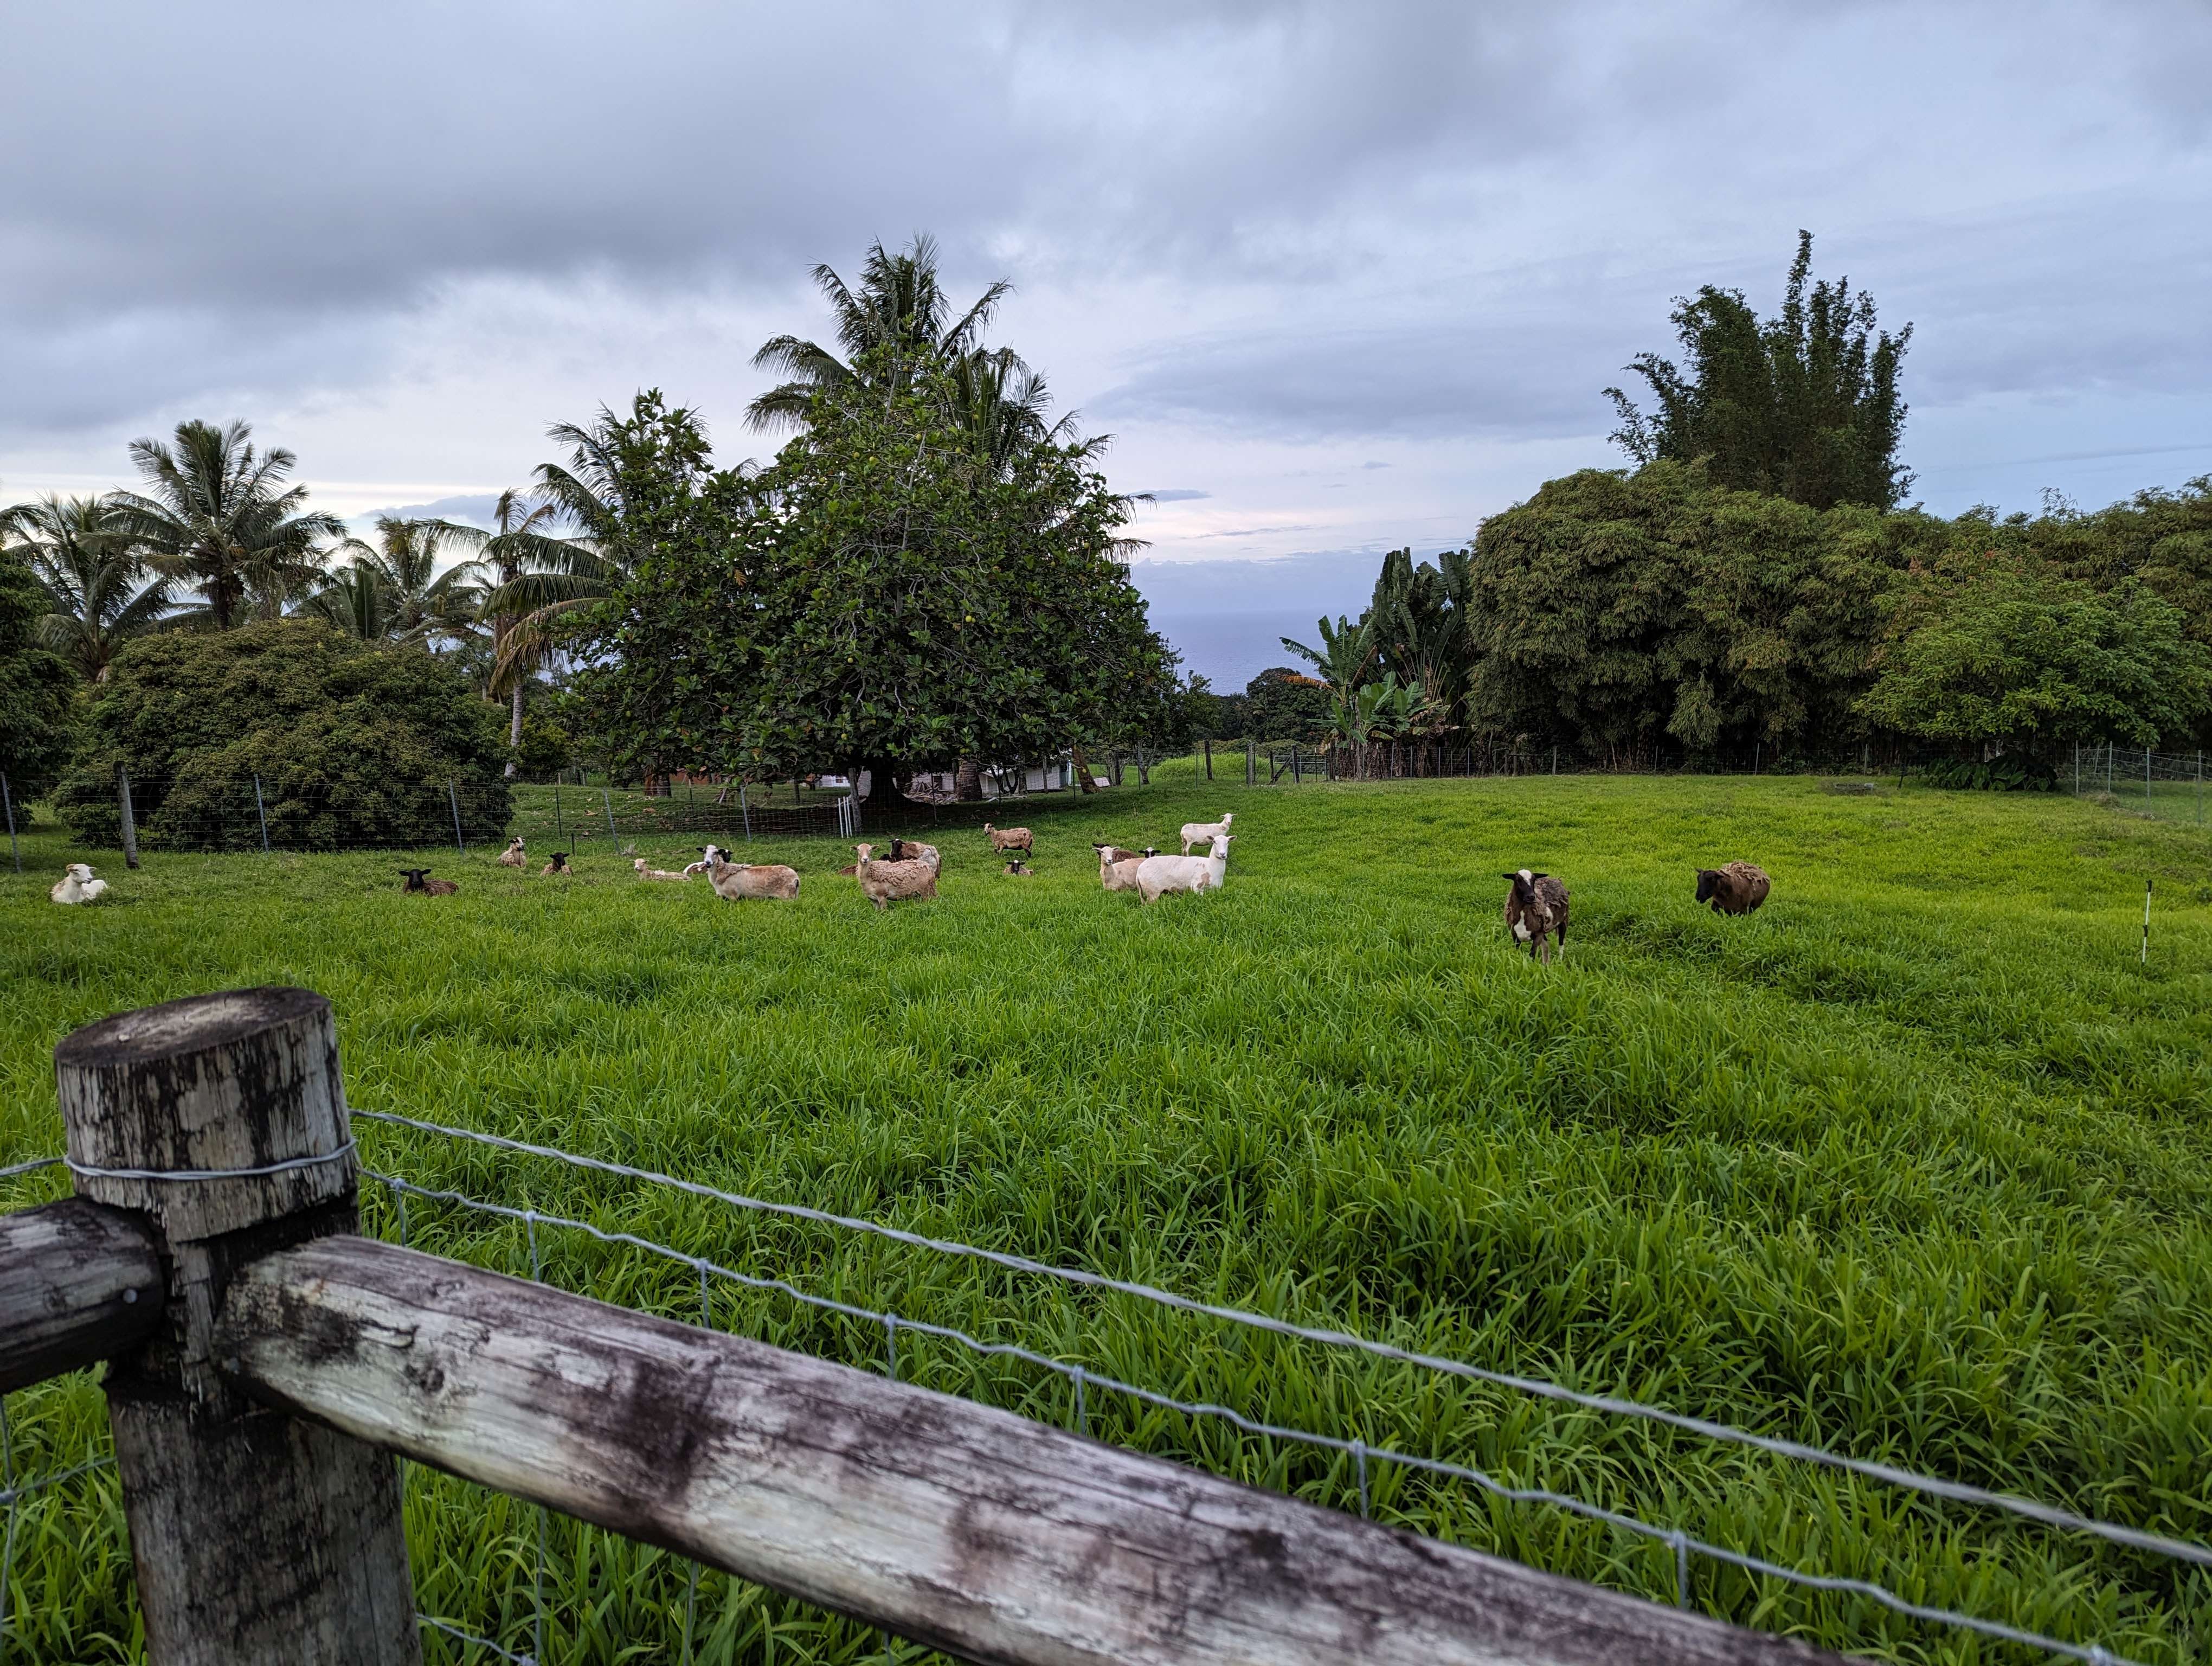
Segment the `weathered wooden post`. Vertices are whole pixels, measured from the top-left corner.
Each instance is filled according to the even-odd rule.
[[[135,871],[140,866],[132,798],[127,768],[118,763],[117,772],[120,834],[126,867]]]
[[[252,1403],[224,1379],[212,1346],[215,1322],[231,1281],[260,1256],[357,1228],[356,1174],[331,1009],[323,997],[296,988],[258,988],[185,1000],[108,1018],[71,1034],[56,1048],[57,1085],[80,1195],[134,1213],[151,1225],[167,1283],[161,1326],[140,1349],[112,1363],[106,1385],[150,1662],[155,1666],[419,1666],[421,1657],[394,1458],[369,1444]]]

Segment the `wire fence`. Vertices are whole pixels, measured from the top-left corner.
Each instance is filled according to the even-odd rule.
[[[1776,1585],[1858,1599],[1905,1619],[2068,1659],[2131,1666],[2138,1663],[2090,1638],[2058,1636],[1927,1597],[1923,1577],[1887,1584],[1858,1572],[1799,1566],[1561,1488],[1506,1480],[1491,1469],[1395,1444],[1288,1422],[1220,1402],[1174,1394],[1066,1355],[1083,1347],[1047,1351],[900,1311],[898,1306],[805,1288],[788,1268],[750,1271],[638,1232],[570,1214],[506,1203],[372,1168],[363,1177],[384,1189],[393,1236],[404,1245],[417,1235],[425,1209],[452,1211],[520,1228],[532,1280],[547,1276],[543,1231],[571,1234],[684,1269],[696,1283],[697,1323],[716,1326],[715,1288],[734,1288],[860,1325],[880,1335],[880,1368],[893,1377],[914,1374],[918,1342],[943,1343],[975,1359],[1013,1362],[1062,1384],[1069,1424],[1106,1438],[1133,1432],[1102,1415],[1113,1401],[1326,1456],[1334,1495],[1363,1515],[1374,1515],[1391,1471],[1468,1487],[1500,1505],[1550,1509],[1631,1535],[1661,1550],[1671,1565],[1673,1600],[1686,1607],[1699,1602],[1695,1569],[1708,1562]],[[756,1218],[778,1219],[1080,1290],[1133,1299],[1153,1309],[1411,1369],[1428,1379],[1459,1380],[1811,1466],[1911,1495],[1923,1510],[1950,1503],[2165,1560],[2188,1576],[2176,1592],[2212,1602],[2212,1589],[2195,1570],[2212,1569],[2212,1545],[1623,1397],[1498,1370],[1269,1313],[802,1205],[756,1198],[646,1168],[396,1114],[356,1110],[355,1120],[646,1187]],[[26,1479],[18,1477],[4,1403],[0,1402],[0,1501],[8,1511],[0,1545],[0,1663],[7,1660],[11,1631],[10,1586],[19,1517],[27,1501],[112,1464],[106,1452]],[[463,1649],[533,1666],[548,1657],[547,1523],[539,1509],[532,1561],[528,1649],[477,1635],[451,1616],[420,1615],[424,1628]],[[2081,1578],[2087,1632],[2141,1603],[2115,1598],[2122,1572],[2101,1569],[2103,1590]],[[682,1658],[693,1659],[700,1570],[688,1564]],[[65,1162],[46,1157],[0,1168],[0,1180],[15,1179]],[[1726,1617],[1772,1620],[1776,1608],[1763,1596],[1747,1616],[1710,1601],[1703,1605]],[[1402,1524],[1425,1525],[1401,1505],[1395,1514]]]
[[[2075,748],[2070,771],[2062,777],[2061,787],[2078,797],[2092,797],[2162,819],[2205,825],[2207,813],[2205,757],[2202,751],[2183,754],[2160,753],[2148,748],[2124,748],[2105,744]]]

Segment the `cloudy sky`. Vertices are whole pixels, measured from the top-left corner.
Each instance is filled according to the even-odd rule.
[[[2212,9],[2199,0],[1785,4],[601,4],[62,6],[7,3],[9,92],[0,102],[0,499],[118,483],[128,441],[191,416],[239,416],[297,453],[319,502],[343,513],[476,498],[526,480],[546,428],[653,384],[706,410],[726,459],[767,453],[739,414],[763,381],[747,362],[768,334],[823,328],[806,272],[926,228],[941,241],[956,295],[1013,280],[999,328],[1093,429],[1113,431],[1115,484],[1158,493],[1137,576],[1196,668],[1240,684],[1323,607],[1355,609],[1385,548],[1433,552],[1567,469],[1616,464],[1602,392],[1637,350],[1668,347],[1670,298],[1714,281],[1771,308],[1800,226],[1816,233],[1816,271],[1870,288],[1888,325],[1913,322],[1905,455],[1930,508],[2033,508],[2046,486],[2089,505],[2212,471]]]

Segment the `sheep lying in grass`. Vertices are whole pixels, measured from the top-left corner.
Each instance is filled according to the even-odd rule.
[[[1097,846],[1100,860],[1099,876],[1103,889],[1109,891],[1138,890],[1137,870],[1144,860],[1158,854],[1156,848],[1149,848],[1142,851],[1131,851],[1110,845]]]
[[[694,874],[707,872],[718,860],[726,861],[730,853],[710,842],[708,847],[696,848],[701,856],[701,860],[687,865],[682,871],[682,876],[687,879]]]
[[[496,859],[498,865],[518,869],[526,867],[525,839],[519,835],[514,837],[509,845]]]
[[[657,881],[688,882],[689,871],[672,872],[649,867],[646,859],[640,857],[634,860],[634,868],[641,879]]]
[[[1005,864],[1004,873],[1006,877],[1035,877],[1035,870],[1018,858]]]
[[[539,872],[539,878],[557,875],[568,876],[573,871],[568,867],[567,852],[554,852]]]
[[[1504,921],[1516,941],[1528,945],[1531,957],[1548,964],[1551,951],[1549,938],[1555,937],[1563,958],[1569,919],[1569,894],[1563,884],[1547,874],[1524,869],[1501,875],[1511,883],[1504,907]]]
[[[863,892],[881,912],[892,901],[936,897],[939,863],[925,860],[878,860],[872,859],[873,845],[865,843],[857,845],[856,876]]]
[[[986,822],[982,829],[991,842],[994,853],[1001,855],[1015,850],[1033,854],[1033,833],[1028,827],[996,830],[992,824]]]
[[[79,905],[94,901],[106,891],[108,883],[94,877],[91,866],[82,862],[66,865],[64,878],[50,890],[50,897],[54,903],[64,905]]]
[[[1185,824],[1180,830],[1183,855],[1188,856],[1193,845],[1228,836],[1234,818],[1232,812],[1224,814],[1218,823],[1211,824]]]
[[[941,855],[936,846],[893,836],[885,860],[895,862],[914,860],[924,861],[941,870]],[[842,877],[855,876],[858,872],[858,862],[842,866],[838,871]]]
[[[1754,864],[1735,860],[1719,870],[1697,870],[1696,902],[1710,904],[1716,913],[1734,915],[1745,915],[1759,908],[1768,897],[1771,888],[1768,875]]]
[[[428,878],[429,870],[423,868],[398,869],[407,879],[402,891],[441,896],[455,895],[459,889],[457,882]]]
[[[733,864],[716,857],[706,873],[717,896],[732,902],[753,898],[783,900],[795,899],[799,894],[800,878],[797,871],[787,866],[775,865]]]
[[[1213,836],[1210,855],[1204,857],[1156,855],[1143,859],[1137,866],[1135,878],[1140,897],[1146,904],[1157,901],[1161,896],[1174,891],[1201,892],[1223,887],[1227,854],[1233,836],[1224,832]]]

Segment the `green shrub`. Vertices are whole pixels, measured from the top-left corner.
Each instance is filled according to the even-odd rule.
[[[265,813],[269,842],[289,848],[441,844],[455,836],[456,806],[465,837],[485,842],[499,837],[509,817],[501,711],[483,702],[458,669],[424,650],[383,648],[345,638],[319,622],[286,619],[206,635],[164,635],[134,643],[118,656],[109,681],[94,692],[86,751],[55,795],[56,806],[81,841],[112,845],[120,836],[113,773],[119,763],[130,769],[139,838],[149,848],[255,848]]]
[[[0,550],[0,775],[4,773],[19,826],[27,823],[29,800],[51,787],[70,754],[75,721],[76,674],[61,657],[38,644],[38,623],[50,603],[29,569],[15,553]]]
[[[2050,766],[2020,756],[2008,756],[1988,762],[1955,760],[1939,763],[1927,769],[1924,778],[1929,785],[1940,787],[2013,792],[2049,792],[2057,790],[2057,777]]]

